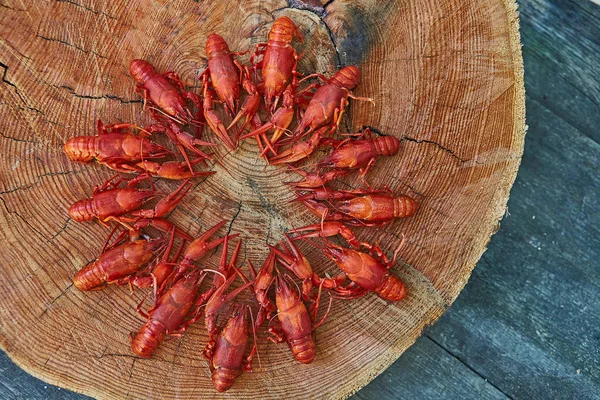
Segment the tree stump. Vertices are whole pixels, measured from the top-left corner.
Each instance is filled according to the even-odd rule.
[[[184,338],[166,342],[150,360],[135,358],[129,349],[129,333],[144,323],[133,309],[144,293],[113,286],[99,292],[81,293],[71,284],[74,273],[97,256],[108,231],[98,223],[79,224],[69,220],[66,209],[113,173],[102,166],[72,163],[63,153],[63,143],[73,136],[94,134],[97,118],[107,122],[145,120],[141,101],[127,72],[132,58],[148,59],[161,71],[176,70],[187,84],[198,89],[197,72],[206,66],[205,40],[212,31],[225,37],[233,51],[249,49],[265,39],[273,19],[286,15],[297,23],[305,38],[298,46],[301,73],[319,72],[330,76],[340,65],[359,65],[364,79],[354,94],[373,97],[377,105],[353,101],[341,130],[352,131],[367,126],[402,139],[400,155],[380,160],[368,178],[374,188],[386,184],[394,191],[415,197],[422,206],[414,217],[377,229],[357,229],[360,240],[376,241],[393,250],[404,234],[407,240],[400,254],[404,262],[393,269],[408,285],[408,298],[392,305],[372,294],[353,302],[335,301],[329,320],[315,332],[319,355],[308,367],[294,361],[286,345],[261,345],[254,373],[245,373],[223,397],[250,398],[344,398],[359,389],[390,365],[456,298],[501,220],[522,153],[525,127],[523,72],[516,7],[512,0],[246,1],[244,6],[220,1],[70,1],[40,2],[22,0],[2,4],[0,51],[1,94],[0,143],[0,237],[3,247],[0,288],[0,344],[17,364],[42,380],[102,399],[215,397],[207,364],[200,354],[207,338],[202,326],[191,326]],[[260,265],[265,256],[265,242],[275,244],[290,225],[301,226],[317,221],[299,204],[287,204],[293,194],[280,182],[289,178],[284,167],[265,166],[254,143],[246,140],[234,154],[219,148],[217,172],[195,188],[170,218],[195,235],[223,218],[231,220],[230,229],[244,237],[243,256]],[[329,262],[314,267],[320,273],[336,271]],[[319,258],[313,247],[302,246],[310,260]],[[159,187],[171,191],[177,184],[160,182]]]

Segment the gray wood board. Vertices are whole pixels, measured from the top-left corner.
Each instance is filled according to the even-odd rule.
[[[526,78],[528,132],[523,162],[509,201],[510,216],[503,220],[501,229],[494,237],[468,284],[450,310],[390,368],[357,394],[355,398],[483,399],[510,398],[525,399],[572,398],[585,399],[600,398],[600,200],[600,54],[600,7],[590,2],[570,0],[520,0],[522,36]],[[82,399],[86,398],[46,384],[24,373],[3,354],[0,358],[0,399]]]

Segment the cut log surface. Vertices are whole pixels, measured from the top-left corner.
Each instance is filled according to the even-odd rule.
[[[164,343],[152,359],[139,359],[130,352],[129,334],[144,323],[134,310],[145,293],[111,285],[106,290],[83,294],[72,286],[73,274],[98,255],[106,236],[106,228],[96,223],[79,224],[70,220],[66,211],[74,201],[90,195],[92,188],[113,174],[103,166],[72,163],[63,153],[63,142],[74,136],[95,134],[95,120],[139,122],[148,120],[127,69],[131,58],[146,58],[160,71],[175,70],[193,90],[200,90],[196,76],[206,65],[205,40],[213,31],[224,37],[233,51],[244,51],[265,40],[274,18],[288,15],[301,29],[305,43],[298,44],[299,72],[331,75],[340,65],[359,65],[363,78],[354,95],[374,97],[375,104],[353,101],[340,130],[353,132],[365,126],[401,139],[400,155],[379,160],[368,179],[375,188],[387,184],[392,191],[414,197],[422,206],[415,216],[379,229],[357,228],[359,239],[384,244],[390,251],[407,238],[400,254],[403,261],[392,269],[407,283],[408,297],[393,305],[372,294],[355,301],[334,301],[329,319],[316,331],[317,357],[308,367],[294,361],[287,346],[261,342],[253,373],[244,373],[224,398],[344,398],[368,383],[414,342],[426,325],[433,323],[458,296],[503,214],[522,154],[525,127],[523,74],[516,8],[512,0],[331,1],[324,4],[313,1],[248,1],[241,5],[216,1],[97,1],[36,2],[27,0],[4,2],[0,9],[0,111],[0,237],[3,253],[0,286],[0,345],[19,366],[45,381],[101,399],[158,398],[190,399],[215,396],[208,367],[200,352],[208,339],[203,326],[191,326],[184,337]],[[195,235],[224,218],[231,221],[227,228],[244,238],[242,256],[260,265],[266,254],[265,242],[276,244],[286,229],[318,222],[302,205],[288,202],[294,196],[282,182],[291,179],[284,166],[265,166],[254,143],[247,140],[233,153],[217,148],[216,174],[200,181],[169,218]],[[336,271],[313,247],[301,245],[319,275]],[[177,183],[159,182],[159,189],[173,191]]]

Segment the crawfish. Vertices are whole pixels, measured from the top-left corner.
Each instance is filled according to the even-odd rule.
[[[358,140],[342,141],[331,154],[322,160],[319,164],[320,167],[345,168],[352,169],[360,169],[361,176],[364,176],[374,164],[379,156],[392,156],[398,153],[400,142],[396,137],[390,136],[383,136],[372,139],[364,139]],[[362,135],[371,134],[368,128]]]
[[[213,103],[214,95],[212,90],[208,89],[208,86],[204,86],[204,97],[203,102],[204,116],[208,125],[213,132],[226,146],[230,151],[235,151],[236,147],[235,144],[227,132],[227,130],[213,107]]]
[[[71,218],[78,222],[90,221],[94,218],[98,218],[102,222],[107,222],[111,220],[124,223],[133,219],[122,217],[124,214],[131,213],[134,217],[147,218],[154,218],[161,217],[172,211],[183,198],[191,187],[188,180],[184,181],[175,191],[158,202],[153,209],[145,209],[134,211],[153,198],[158,194],[155,190],[147,190],[132,188],[118,188],[119,181],[115,183],[110,179],[101,186],[95,188],[92,197],[75,202],[69,209],[69,214]]]
[[[188,166],[190,173],[194,173],[193,164],[190,160],[185,150],[186,149],[194,153],[199,159],[211,159],[210,155],[204,153],[195,146],[215,146],[214,143],[203,141],[181,130],[179,126],[171,120],[168,125],[162,124],[153,124],[143,130],[151,134],[159,132],[163,132],[176,146],[184,158]]]
[[[175,281],[189,270],[193,268],[193,262],[202,258],[209,251],[215,248],[225,241],[225,237],[216,239],[212,241],[209,241],[210,237],[216,233],[227,221],[223,220],[208,230],[190,243],[184,252],[183,260],[179,263],[177,268],[174,273],[173,278]],[[239,236],[237,234],[227,236],[228,239]],[[208,296],[202,296],[204,301],[208,300]],[[224,273],[222,270],[218,272]]]
[[[250,79],[250,73],[247,67],[244,67],[245,77],[242,83],[243,88],[248,94],[238,113],[226,129],[228,130],[235,125],[244,117],[245,117],[243,125],[235,135],[236,143],[240,133],[243,132],[250,123],[256,114],[260,105],[260,95],[256,86]]]
[[[368,244],[359,242],[352,230],[342,223],[338,221],[324,221],[323,223],[310,225],[303,227],[290,230],[288,233],[300,233],[294,237],[294,240],[304,239],[314,237],[331,237],[339,234],[347,241],[350,246],[356,249],[358,249]]]
[[[256,328],[260,327],[275,309],[275,306],[267,294],[274,278],[273,276],[273,272],[275,264],[275,252],[271,250],[257,274],[249,259],[247,261],[254,276],[254,282],[253,287],[254,295],[260,307],[255,324]]]
[[[327,243],[327,247],[323,249],[324,254],[334,261],[352,282],[348,287],[341,287],[330,280],[326,280],[325,286],[342,297],[351,298],[359,297],[372,290],[382,298],[391,301],[398,301],[403,299],[406,295],[406,289],[402,280],[395,275],[390,273],[389,270],[396,262],[399,250],[402,244],[397,248],[391,261],[383,253],[377,246],[372,246],[371,254],[378,252],[381,256],[379,260],[369,254],[362,252]],[[320,279],[315,282],[321,283]]]
[[[395,218],[404,218],[412,216],[418,210],[418,202],[407,196],[400,196],[396,197],[381,190],[365,190],[360,189],[349,191],[330,191],[317,190],[315,195],[302,196],[297,199],[307,206],[311,211],[324,220],[342,221],[350,225],[371,226],[382,225],[390,222]],[[331,199],[338,199],[339,201],[333,203],[333,210],[324,204],[314,201],[318,199],[322,200]]]
[[[218,97],[224,104],[226,111],[232,117],[237,110],[240,94],[239,86],[241,78],[242,67],[232,56],[239,53],[231,53],[227,44],[221,36],[213,33],[207,38],[206,45],[206,52],[208,59],[208,67],[200,76],[203,80],[203,85],[206,85],[208,76],[210,77],[213,87]]]
[[[324,127],[314,132],[310,138],[306,141],[296,143],[289,148],[269,160],[269,164],[274,164],[291,163],[302,160],[313,153],[319,144],[323,135],[328,128]]]
[[[327,314],[313,328],[310,315],[304,304],[297,293],[291,289],[286,280],[293,282],[287,274],[283,279],[279,277],[276,278],[276,294],[277,316],[280,323],[280,330],[270,326],[269,331],[275,338],[269,337],[269,340],[279,343],[286,339],[296,360],[304,364],[308,364],[312,362],[316,355],[316,346],[311,333],[322,324],[326,318]]]
[[[349,97],[358,100],[364,100],[373,102],[373,99],[356,97],[352,95],[351,90],[355,88],[360,82],[361,75],[359,69],[355,66],[346,66],[334,74],[330,80],[326,80],[325,84],[318,88],[308,105],[301,120],[293,134],[294,137],[300,138],[322,127],[327,127],[328,133],[333,133],[339,125],[347,104]]]
[[[112,169],[122,172],[130,172],[136,168],[131,165],[146,159],[160,159],[172,153],[164,147],[147,139],[130,134],[118,131],[112,132],[98,120],[98,136],[81,136],[70,139],[64,144],[64,150],[68,157],[74,161],[89,162],[95,160],[102,164],[107,166]]]
[[[283,242],[283,240],[280,244],[283,249],[282,251],[276,247],[269,245],[271,251],[275,253],[278,258],[277,259],[282,265],[295,274],[298,278],[302,280],[302,290],[303,298],[307,299],[311,298],[311,291],[313,287],[313,276],[315,275],[308,260],[301,252],[292,239],[288,235],[284,233],[284,236],[290,247],[289,250]]]
[[[148,320],[135,336],[131,334],[130,338],[132,350],[138,357],[149,358],[167,335],[176,336],[182,335],[188,325],[194,322],[200,314],[197,307],[191,314],[191,318],[185,321],[186,316],[190,313],[200,284],[206,275],[197,270],[178,280],[158,298],[147,314],[140,312]]]
[[[144,104],[149,100],[169,116],[179,122],[191,122],[198,123],[201,117],[198,113],[195,118],[187,107],[185,99],[189,100],[196,106],[199,114],[201,110],[199,96],[191,92],[184,90],[183,85],[177,75],[173,72],[168,72],[164,74],[159,74],[151,64],[144,60],[135,59],[130,62],[130,74],[136,82],[136,91],[144,97]],[[151,111],[156,119],[162,119],[152,108]]]
[[[305,178],[301,181],[295,182],[283,182],[295,189],[308,189],[324,187],[327,183],[340,177],[343,177],[351,172],[347,170],[333,170],[323,173],[308,173],[300,169],[290,167],[293,171],[303,176]]]
[[[151,176],[155,176],[166,179],[177,180],[189,179],[201,176],[208,176],[214,174],[216,171],[198,171],[190,170],[189,165],[185,162],[172,161],[160,163],[148,160],[145,160],[135,164],[135,167],[144,172],[133,179],[140,181]],[[190,165],[193,166],[205,160],[199,157],[198,159],[190,160]]]
[[[158,251],[164,246],[164,239],[159,239],[145,240],[141,239],[115,246],[106,251],[103,251],[98,258],[76,273],[73,279],[74,286],[82,291],[102,289],[106,284],[115,282],[120,283],[124,282],[128,276],[132,275],[153,259]]]
[[[336,207],[339,212],[351,218],[347,223],[354,225],[363,225],[370,226],[386,224],[395,218],[405,218],[413,215],[418,210],[418,202],[407,196],[400,196],[396,197],[385,194],[370,194],[341,201]]]
[[[217,391],[223,392],[231,388],[236,378],[244,371],[252,372],[252,359],[256,351],[256,338],[252,348],[248,356],[244,357],[249,337],[247,315],[246,307],[239,306],[231,315],[226,325],[219,333],[216,340],[210,340],[202,354],[209,360],[209,366],[212,373],[212,382]]]
[[[205,318],[205,324],[208,332],[211,337],[215,335],[218,330],[216,326],[217,315],[224,305],[233,300],[237,295],[248,287],[254,282],[248,282],[244,285],[226,295],[225,292],[233,282],[237,276],[231,272],[235,269],[235,265],[242,241],[239,241],[229,263],[227,263],[228,243],[228,235],[224,239],[222,255],[218,272],[222,273],[228,279],[223,282],[223,278],[220,274],[215,274],[212,288],[202,295],[206,300],[206,307],[204,312]]]
[[[294,36],[301,42],[303,41],[299,30],[289,17],[281,17],[275,20],[268,35],[268,41],[257,45],[250,61],[254,64],[255,69],[260,66],[263,80],[265,106],[272,112],[276,109],[280,97],[288,85],[297,86],[296,77],[298,75],[296,71],[298,56],[295,50],[291,45]],[[260,63],[254,63],[254,57],[263,54],[263,57]]]
[[[290,125],[294,116],[294,109],[295,101],[291,85],[289,85],[283,93],[282,107],[278,108],[272,116],[269,122],[241,137],[242,140],[252,136],[262,135],[272,129],[275,129],[270,141],[271,144],[275,144],[284,133]]]

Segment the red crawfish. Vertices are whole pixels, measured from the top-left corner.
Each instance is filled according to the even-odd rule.
[[[314,132],[310,138],[306,141],[294,143],[291,147],[280,153],[276,156],[269,159],[269,164],[274,164],[291,163],[302,160],[307,157],[308,157],[315,151],[321,140],[323,135],[328,128],[324,127]]]
[[[329,198],[344,199],[333,202],[331,210],[327,205],[308,198],[311,196],[304,196],[300,199],[311,211],[324,220],[328,220],[341,221],[349,225],[371,226],[382,225],[390,222],[395,218],[404,218],[412,216],[417,210],[419,206],[417,202],[408,196],[393,196],[382,191],[360,190],[331,192],[320,191],[319,194],[333,193]]]
[[[222,308],[224,306],[233,300],[237,295],[254,283],[249,281],[244,285],[232,291],[226,295],[225,292],[231,285],[237,276],[232,270],[236,270],[235,265],[242,241],[239,241],[229,263],[227,263],[228,243],[228,236],[226,236],[224,241],[222,255],[220,262],[219,272],[223,274],[222,276],[215,274],[215,280],[212,288],[203,295],[207,300],[204,313],[205,317],[205,324],[210,337],[214,336],[218,330],[216,325],[217,315]],[[228,280],[223,281],[223,276]]]
[[[135,217],[148,218],[162,217],[172,211],[183,198],[191,187],[191,183],[187,180],[180,185],[174,192],[160,200],[153,209],[148,209],[136,210],[141,206],[158,195],[157,191],[132,188],[119,188],[117,187],[121,180],[111,183],[112,179],[104,183],[101,187],[95,187],[92,197],[75,202],[69,209],[69,214],[74,221],[81,222],[89,221],[97,217],[102,222],[107,222],[111,220],[118,222],[126,222],[135,220],[135,218],[126,218],[122,215],[129,213]]]
[[[150,219],[143,218],[130,225],[130,229],[121,232],[109,247],[109,242],[119,226],[115,227],[108,237],[98,259],[91,263],[76,274],[74,281],[75,286],[82,290],[102,289],[107,283],[116,282],[120,284],[128,283],[140,287],[148,287],[161,280],[160,271],[163,262],[156,264],[151,275],[145,273],[143,268],[150,260],[158,258],[158,253],[164,248],[164,239],[153,239],[146,241],[147,237],[143,232],[144,228],[152,227],[164,233],[170,233],[170,238],[164,254],[165,261],[172,248],[175,237],[179,237],[185,240],[192,239],[189,235],[166,220],[159,218]],[[124,239],[130,241],[124,243]]]
[[[215,388],[218,392],[223,392],[231,388],[236,378],[241,375],[242,371],[252,371],[251,363],[256,350],[256,338],[254,344],[248,356],[244,357],[248,343],[249,336],[247,316],[247,307],[239,306],[232,313],[226,325],[220,331],[215,340],[210,340],[202,354],[209,360],[209,366],[212,373],[212,381]]]
[[[275,20],[268,35],[268,41],[257,45],[254,53],[251,57],[251,63],[253,63],[255,68],[261,68],[263,82],[265,106],[272,112],[276,109],[280,97],[288,85],[297,86],[295,79],[297,74],[296,69],[298,56],[295,50],[290,44],[295,36],[302,43],[302,37],[296,25],[287,17],[281,17]],[[258,63],[254,63],[254,57],[263,53],[263,59]]]
[[[296,360],[304,364],[308,364],[312,362],[316,355],[316,346],[311,333],[322,324],[327,316],[328,310],[324,317],[313,327],[310,315],[300,297],[285,281],[293,282],[290,276],[286,274],[283,278],[279,277],[276,278],[276,294],[277,316],[280,323],[280,330],[274,327],[269,327],[269,331],[275,338],[269,337],[270,340],[276,343],[287,341]],[[317,306],[315,309],[315,316],[317,311]]]
[[[348,170],[332,170],[327,172],[321,173],[308,173],[303,170],[291,167],[290,167],[293,171],[299,174],[305,178],[301,181],[295,182],[283,182],[286,184],[297,190],[302,189],[308,189],[324,187],[327,183],[336,179],[345,176],[351,172]]]
[[[291,85],[289,85],[283,93],[283,98],[282,107],[278,108],[273,114],[269,122],[241,137],[242,140],[252,136],[262,135],[274,128],[273,134],[269,140],[272,145],[276,143],[282,135],[286,132],[292,121],[294,116],[294,109],[295,101]]]
[[[389,270],[396,262],[399,250],[402,244],[397,248],[391,261],[386,256],[378,247],[374,246],[370,254],[378,253],[381,255],[380,259],[375,259],[372,255],[359,251],[345,248],[328,243],[322,251],[327,256],[341,269],[352,282],[351,284],[345,287],[338,286],[337,283],[329,281],[324,286],[343,297],[348,298],[360,297],[372,290],[382,298],[391,301],[398,301],[403,299],[406,295],[406,289],[402,280],[395,275],[390,273]]]
[[[244,67],[245,77],[242,83],[243,88],[248,94],[238,113],[226,129],[228,130],[233,126],[237,124],[241,119],[245,117],[243,125],[235,135],[236,143],[240,133],[243,132],[255,116],[260,105],[260,95],[256,86],[250,79],[250,73],[247,67]]]
[[[233,57],[234,53],[231,53],[225,40],[220,36],[213,33],[207,38],[206,45],[206,52],[208,59],[208,67],[200,76],[203,80],[203,85],[207,86],[207,80],[209,76],[213,87],[220,101],[222,101],[228,114],[232,116],[237,112],[240,93],[239,89],[241,77],[242,67]]]
[[[204,86],[204,95],[203,104],[204,116],[208,125],[213,132],[226,146],[230,151],[235,151],[236,145],[227,132],[227,130],[213,107],[214,95],[212,90],[208,89],[208,86]]]
[[[334,236],[339,234],[341,236],[347,241],[350,246],[356,249],[360,249],[362,245],[366,245],[366,243],[359,242],[352,230],[342,223],[337,221],[324,221],[323,223],[310,225],[303,227],[290,230],[288,233],[298,233],[298,235],[294,236],[294,240],[304,239],[314,237],[322,237],[324,238]]]
[[[148,160],[144,160],[134,165],[135,168],[139,168],[140,172],[144,172],[134,178],[136,181],[140,181],[149,177],[154,176],[166,179],[177,180],[189,179],[201,176],[208,176],[214,174],[216,171],[200,171],[190,170],[189,165],[185,162],[173,161],[163,162],[161,163]],[[205,160],[201,158],[190,160],[190,164],[192,167]]]
[[[191,173],[193,173],[193,164],[190,160],[185,150],[186,149],[192,152],[200,159],[211,159],[210,155],[207,154],[198,149],[196,146],[215,146],[214,143],[204,141],[194,137],[188,133],[181,130],[181,128],[174,122],[171,121],[167,124],[154,124],[142,130],[150,134],[162,132],[175,144],[185,160]]]
[[[122,172],[130,172],[136,168],[131,165],[146,159],[160,159],[172,153],[164,147],[147,139],[127,133],[123,132],[121,127],[116,125],[104,126],[100,120],[98,120],[98,136],[79,136],[68,140],[64,146],[64,150],[68,157],[74,161],[89,162],[95,160],[102,164],[107,166],[112,169]]]
[[[308,260],[301,252],[292,239],[288,235],[284,233],[284,236],[290,248],[289,250],[283,241],[279,243],[283,250],[281,250],[276,247],[269,245],[271,251],[275,253],[279,262],[285,267],[295,274],[298,278],[302,280],[302,293],[304,299],[310,299],[313,286],[313,276],[315,275]]]
[[[356,97],[352,95],[351,90],[355,88],[360,82],[361,75],[359,69],[355,66],[347,66],[336,72],[332,78],[327,80],[325,84],[318,88],[308,105],[299,124],[293,134],[294,137],[299,138],[316,130],[322,127],[327,127],[329,133],[333,133],[338,127],[348,102],[348,97],[359,100],[364,100],[373,102],[373,99]]]
[[[128,277],[138,271],[154,258],[159,251],[165,246],[165,239],[158,239],[146,240],[142,239],[124,243],[113,247],[106,251],[103,251],[98,258],[76,273],[73,279],[74,286],[82,291],[102,289],[106,284],[115,282],[120,283],[125,283]]]
[[[192,311],[200,284],[205,276],[199,269],[178,280],[156,300],[155,304],[148,310],[148,314],[141,313],[148,320],[134,337],[133,333],[130,337],[132,350],[138,357],[149,358],[167,335],[176,336],[181,336],[189,324],[195,322],[200,314],[198,306]]]
[[[249,260],[247,261],[253,274],[254,280],[253,287],[254,295],[260,307],[255,324],[256,328],[260,327],[275,309],[275,306],[268,296],[269,289],[274,279],[273,273],[275,264],[275,252],[271,250],[260,269],[258,273],[257,273]]]
[[[319,163],[320,167],[360,169],[360,173],[363,177],[374,164],[379,156],[393,156],[399,151],[400,142],[396,137],[390,136],[382,136],[377,138],[343,141],[338,144],[333,152]],[[362,135],[370,135],[370,131],[368,128]]]
[[[155,105],[170,117],[180,123],[187,122],[191,122],[198,123],[201,118],[200,115],[193,116],[186,104],[185,98],[192,101],[200,112],[201,109],[199,96],[183,89],[183,85],[177,75],[171,71],[164,74],[159,74],[153,66],[145,60],[135,59],[130,62],[130,74],[136,82],[136,91],[144,97],[144,103],[150,102]],[[154,117],[158,119],[163,119],[155,111],[151,109]]]

